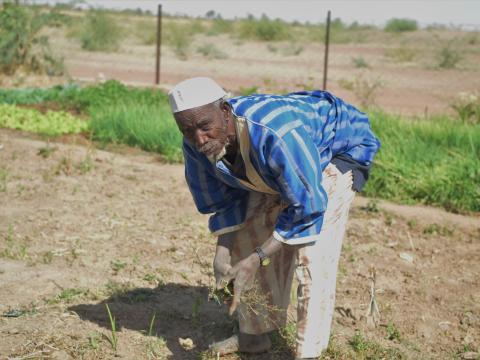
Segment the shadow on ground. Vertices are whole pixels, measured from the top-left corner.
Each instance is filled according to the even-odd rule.
[[[119,291],[104,301],[94,304],[81,304],[69,307],[70,310],[78,314],[82,320],[92,321],[110,331],[110,323],[105,304],[108,304],[112,314],[115,318],[118,332],[125,328],[148,334],[152,318],[155,313],[155,318],[151,333],[165,339],[168,348],[172,354],[171,359],[199,359],[201,353],[207,350],[210,343],[226,338],[234,332],[236,327],[236,322],[228,316],[226,307],[208,299],[209,289],[204,286],[190,286],[173,283],[169,283],[153,289],[147,288],[140,288],[124,291]],[[277,339],[276,350],[260,355],[238,355],[237,359],[291,359],[292,355],[288,351],[283,339]],[[185,350],[179,343],[179,338],[191,338],[195,347],[191,350]]]

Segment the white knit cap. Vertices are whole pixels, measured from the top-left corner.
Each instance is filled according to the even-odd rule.
[[[204,77],[195,77],[183,81],[174,86],[168,93],[170,105],[173,113],[175,113],[212,103],[226,96],[227,94],[214,80]]]

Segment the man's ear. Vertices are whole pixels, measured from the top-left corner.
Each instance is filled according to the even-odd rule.
[[[231,109],[229,103],[225,101],[222,101],[222,102],[220,106],[221,110],[226,113],[229,113]]]

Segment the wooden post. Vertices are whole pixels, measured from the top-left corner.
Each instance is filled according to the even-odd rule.
[[[331,12],[329,9],[327,16],[326,30],[325,45],[325,53],[324,64],[323,85],[323,90],[327,90],[327,80],[328,62],[329,48],[330,30],[330,26]]]
[[[161,47],[161,25],[162,9],[162,5],[160,4],[158,5],[157,24],[157,38],[156,59],[156,74],[155,83],[157,86],[160,82],[160,67]]]

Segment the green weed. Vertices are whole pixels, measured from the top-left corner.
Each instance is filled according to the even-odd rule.
[[[48,143],[47,146],[39,148],[37,155],[38,155],[44,158],[48,158],[51,154],[57,150],[58,150],[58,147],[54,146],[50,146]]]
[[[352,60],[353,63],[356,68],[368,68],[370,67],[366,61],[363,57],[359,56],[360,57],[353,57]]]
[[[386,339],[391,340],[395,340],[399,342],[402,340],[402,336],[401,336],[400,332],[393,322],[389,321],[391,322],[388,322],[386,329],[387,332]]]
[[[105,304],[107,311],[110,323],[111,329],[111,336],[106,336],[107,339],[110,343],[114,352],[116,353],[117,351],[118,340],[116,330],[116,324],[115,317],[112,316],[110,309],[108,305],[109,304]]]
[[[399,359],[406,359],[406,356],[399,349],[393,348],[386,348],[382,346],[382,345],[367,339],[358,331],[356,331],[355,335],[350,339],[349,344],[355,352],[359,359]]]
[[[437,64],[438,68],[443,69],[451,69],[456,67],[459,62],[462,58],[462,57],[459,51],[453,48],[449,45],[441,48],[439,52],[437,54]]]
[[[55,304],[63,302],[68,303],[69,303],[79,296],[82,296],[88,293],[88,290],[80,288],[67,288],[69,289],[64,289],[52,299],[47,299],[46,302],[48,304]]]
[[[451,106],[456,112],[461,121],[465,122],[469,122],[475,124],[480,124],[480,95],[476,92],[469,93],[465,92],[458,94],[451,104]]]
[[[155,311],[151,319],[148,332],[148,336],[153,336],[153,329],[155,321],[156,314]]]

